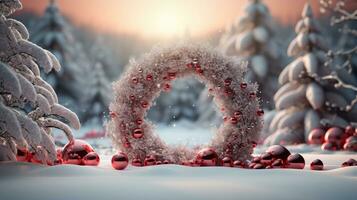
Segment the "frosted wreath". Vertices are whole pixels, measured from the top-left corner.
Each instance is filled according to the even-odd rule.
[[[235,160],[245,160],[250,158],[254,147],[259,138],[259,133],[262,126],[262,117],[263,111],[259,107],[259,102],[256,96],[257,84],[246,84],[243,77],[246,71],[246,65],[236,63],[230,58],[207,47],[191,45],[175,45],[177,46],[163,48],[157,47],[137,61],[131,61],[130,66],[121,79],[114,83],[114,101],[110,104],[111,118],[107,125],[107,131],[116,147],[125,152],[130,159],[137,158],[142,160],[147,156],[155,156],[157,160],[170,160],[173,164],[194,158],[195,150],[184,147],[167,146],[153,131],[153,124],[144,118],[154,99],[159,96],[161,91],[167,91],[171,88],[170,81],[189,75],[193,75],[199,80],[205,83],[224,117],[224,123],[218,128],[217,132],[209,146],[215,149],[220,157],[230,156]]]

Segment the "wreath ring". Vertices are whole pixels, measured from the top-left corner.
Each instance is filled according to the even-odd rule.
[[[165,48],[157,47],[137,61],[131,61],[128,69],[119,80],[113,84],[114,94],[114,99],[110,105],[110,114],[111,118],[107,124],[107,131],[116,147],[126,153],[131,160],[135,158],[143,160],[148,156],[156,156],[156,160],[169,160],[173,163],[179,164],[183,161],[192,159],[195,154],[195,150],[184,147],[173,147],[166,144],[154,133],[153,124],[144,118],[153,100],[159,96],[160,92],[170,90],[170,81],[189,75],[193,75],[208,86],[210,94],[214,96],[214,101],[221,111],[224,121],[218,129],[209,146],[213,148],[220,157],[229,155],[235,160],[240,160],[244,161],[251,158],[251,154],[259,138],[259,134],[262,126],[262,119],[263,111],[259,107],[259,100],[256,96],[257,85],[244,82],[244,77],[246,70],[246,64],[239,63],[208,47],[189,44],[183,44]]]

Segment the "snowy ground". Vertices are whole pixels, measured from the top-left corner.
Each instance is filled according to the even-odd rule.
[[[196,200],[203,199],[300,199],[355,199],[357,195],[357,167],[338,168],[343,162],[350,158],[357,159],[357,154],[342,152],[323,152],[317,147],[302,145],[287,148],[293,153],[301,152],[307,164],[304,170],[283,169],[259,170],[218,167],[198,168],[170,165],[165,165],[139,168],[130,166],[125,171],[117,171],[112,169],[110,163],[111,155],[101,155],[101,164],[97,167],[66,165],[47,167],[26,163],[0,163],[0,200],[20,199],[33,200],[49,199],[54,200],[72,199],[81,200],[98,199],[103,200],[158,199],[192,199]],[[207,143],[210,139],[213,132],[208,132],[198,127],[182,128],[169,127],[171,128],[160,127],[158,132],[165,142],[173,144],[182,143],[190,145]],[[309,163],[317,157],[324,162],[326,170],[322,171],[309,171]],[[255,150],[256,155],[263,151],[265,147],[260,147]],[[105,146],[110,141],[104,138],[100,143]]]

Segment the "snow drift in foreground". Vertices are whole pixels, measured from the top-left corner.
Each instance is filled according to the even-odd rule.
[[[315,154],[303,154],[306,164],[305,170],[282,169],[260,170],[243,169],[220,167],[188,167],[172,165],[164,165],[148,167],[129,167],[123,171],[117,171],[110,168],[110,156],[102,156],[100,167],[92,167],[69,165],[63,165],[48,167],[26,163],[0,163],[0,199],[12,199],[41,200],[45,199],[58,200],[68,199],[85,200],[94,199],[107,200],[153,199],[157,200],[180,199],[192,199],[196,200],[203,199],[285,199],[354,199],[357,195],[357,167],[337,168],[341,163],[349,158],[357,158],[355,154],[342,155],[338,154],[325,155]],[[330,170],[322,171],[309,171],[309,163],[316,158],[320,158]]]

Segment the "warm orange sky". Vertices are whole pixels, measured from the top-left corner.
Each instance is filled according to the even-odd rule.
[[[247,0],[57,0],[61,11],[77,24],[82,25],[91,26],[97,30],[115,33],[123,33],[134,34],[146,37],[166,37],[181,35],[187,30],[195,36],[222,29],[240,15]],[[295,23],[299,17],[303,6],[306,0],[264,0],[273,15],[283,22],[291,22]],[[24,9],[34,11],[39,14],[43,12],[48,1],[46,0],[22,0]],[[315,11],[318,12],[318,0],[310,0]]]

